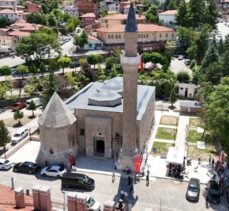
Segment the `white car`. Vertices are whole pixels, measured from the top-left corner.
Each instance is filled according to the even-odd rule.
[[[11,168],[12,167],[12,163],[8,160],[0,158],[0,169],[3,170],[7,170]]]
[[[62,177],[63,174],[67,172],[66,168],[62,167],[64,166],[58,165],[52,165],[47,167],[46,167],[42,169],[40,174],[43,176],[59,177]]]
[[[101,209],[101,207],[99,203],[97,202],[91,197],[87,195],[86,194],[87,207],[89,211],[100,211]]]
[[[16,144],[22,140],[26,137],[28,136],[29,132],[29,130],[25,128],[21,128],[12,135],[11,140],[12,144]]]

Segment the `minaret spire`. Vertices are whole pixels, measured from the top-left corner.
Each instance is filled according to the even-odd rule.
[[[135,13],[133,5],[133,3],[131,2],[128,15],[125,28],[125,32],[137,32],[137,25],[136,20]]]

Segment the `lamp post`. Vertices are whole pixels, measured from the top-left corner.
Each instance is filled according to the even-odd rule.
[[[31,142],[31,128],[29,128],[29,139]]]

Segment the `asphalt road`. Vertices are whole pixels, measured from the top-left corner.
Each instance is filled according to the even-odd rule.
[[[201,186],[200,198],[198,203],[191,203],[185,200],[185,195],[187,183],[183,183],[177,182],[171,180],[159,179],[155,179],[155,181],[151,181],[148,187],[145,185],[145,181],[140,182],[134,186],[134,194],[132,199],[133,207],[132,211],[144,211],[145,208],[152,208],[156,211],[194,211],[192,210],[201,211],[210,210],[225,211],[228,209],[222,205],[209,205],[208,209],[205,204],[204,195],[204,190],[205,186]],[[0,171],[0,183],[7,186],[11,187],[11,178],[14,178],[15,188],[20,186],[31,191],[32,187],[37,184],[43,186],[47,186],[51,188],[51,196],[54,203],[54,207],[63,207],[63,194],[60,188],[61,184],[59,179],[48,178],[39,176],[30,175],[15,173],[11,170],[7,171]],[[108,200],[118,199],[119,195],[116,194],[120,192],[120,184],[120,177],[116,177],[115,183],[112,183],[112,179],[110,175],[105,175],[90,173],[86,174],[94,179],[96,188],[91,192],[86,193],[91,196],[96,200],[102,204]],[[67,192],[70,190],[63,190]]]

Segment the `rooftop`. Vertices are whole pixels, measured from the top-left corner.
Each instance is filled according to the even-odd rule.
[[[25,37],[29,36],[31,33],[30,32],[18,31],[13,31],[11,32],[7,35],[12,36]]]
[[[101,20],[126,20],[127,18],[127,14],[112,14],[114,15],[109,15],[101,18]],[[145,20],[145,16],[143,15],[137,15],[136,13],[135,18],[136,16],[136,20]]]
[[[164,11],[158,14],[161,15],[173,15],[177,14],[177,10],[168,10]]]
[[[87,13],[80,16],[81,17],[91,17],[95,18],[96,17],[94,13]]]
[[[93,82],[89,84],[81,90],[75,94],[66,101],[65,100],[66,105],[73,113],[75,109],[82,110],[86,110],[112,112],[122,113],[123,111],[123,106],[122,97],[121,100],[121,104],[116,104],[115,106],[111,106],[108,102],[108,106],[102,105],[90,105],[89,102],[90,97],[96,95],[97,91],[98,90],[99,90],[103,93],[107,92],[114,93],[114,95],[110,95],[115,98],[117,96],[122,93],[123,85],[123,78],[121,77],[117,77],[112,79],[111,79],[104,82]],[[147,108],[148,103],[155,91],[155,87],[149,86],[138,85],[137,102],[137,108],[138,114],[137,118],[139,121],[142,117],[144,113]],[[101,99],[100,96],[96,99],[101,102],[105,102],[103,100],[107,101],[106,96],[104,99],[104,95]],[[107,87],[111,85],[109,88]],[[114,85],[116,84],[117,86]]]

